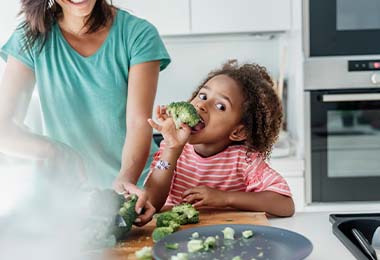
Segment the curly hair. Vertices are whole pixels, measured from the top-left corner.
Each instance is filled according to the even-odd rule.
[[[241,90],[244,101],[242,105],[242,120],[247,132],[247,138],[244,142],[248,149],[248,152],[257,152],[265,159],[269,158],[272,148],[278,137],[282,124],[283,113],[281,103],[273,87],[273,82],[266,69],[266,68],[255,63],[239,65],[235,59],[224,64],[221,69],[218,69],[211,72],[208,75],[192,94],[191,100],[196,97],[201,88],[212,78],[218,75],[225,75],[231,78],[237,83]]]

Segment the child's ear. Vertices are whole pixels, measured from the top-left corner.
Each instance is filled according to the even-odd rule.
[[[241,124],[236,127],[235,128],[231,133],[229,137],[231,141],[240,142],[240,141],[244,141],[247,137],[246,129],[244,125]]]

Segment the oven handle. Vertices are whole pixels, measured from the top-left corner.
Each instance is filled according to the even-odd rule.
[[[380,93],[360,93],[355,94],[331,94],[323,95],[322,97],[322,101],[325,102],[343,102],[362,101],[380,101]]]

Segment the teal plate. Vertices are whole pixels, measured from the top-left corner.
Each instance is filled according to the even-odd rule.
[[[313,247],[311,242],[304,236],[295,232],[283,229],[268,226],[231,224],[225,224],[221,225],[212,225],[178,231],[168,236],[156,243],[153,249],[153,257],[157,260],[170,260],[171,256],[176,255],[180,252],[188,253],[187,244],[194,232],[199,232],[199,239],[204,239],[209,236],[214,236],[218,235],[217,243],[215,248],[205,252],[189,253],[189,260],[196,259],[229,260],[236,256],[240,256],[242,260],[260,259],[281,260],[297,260],[306,258],[312,251]],[[235,231],[235,240],[225,240],[222,231],[226,227],[232,227]],[[246,239],[242,237],[242,232],[246,230],[252,230],[254,234],[252,238]],[[172,243],[178,243],[178,249],[167,249],[165,245]]]

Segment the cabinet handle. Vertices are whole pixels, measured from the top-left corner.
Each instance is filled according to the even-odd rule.
[[[360,101],[379,101],[380,99],[380,93],[363,93],[361,94],[335,94],[323,95],[322,97],[322,101],[325,102],[341,102]]]

